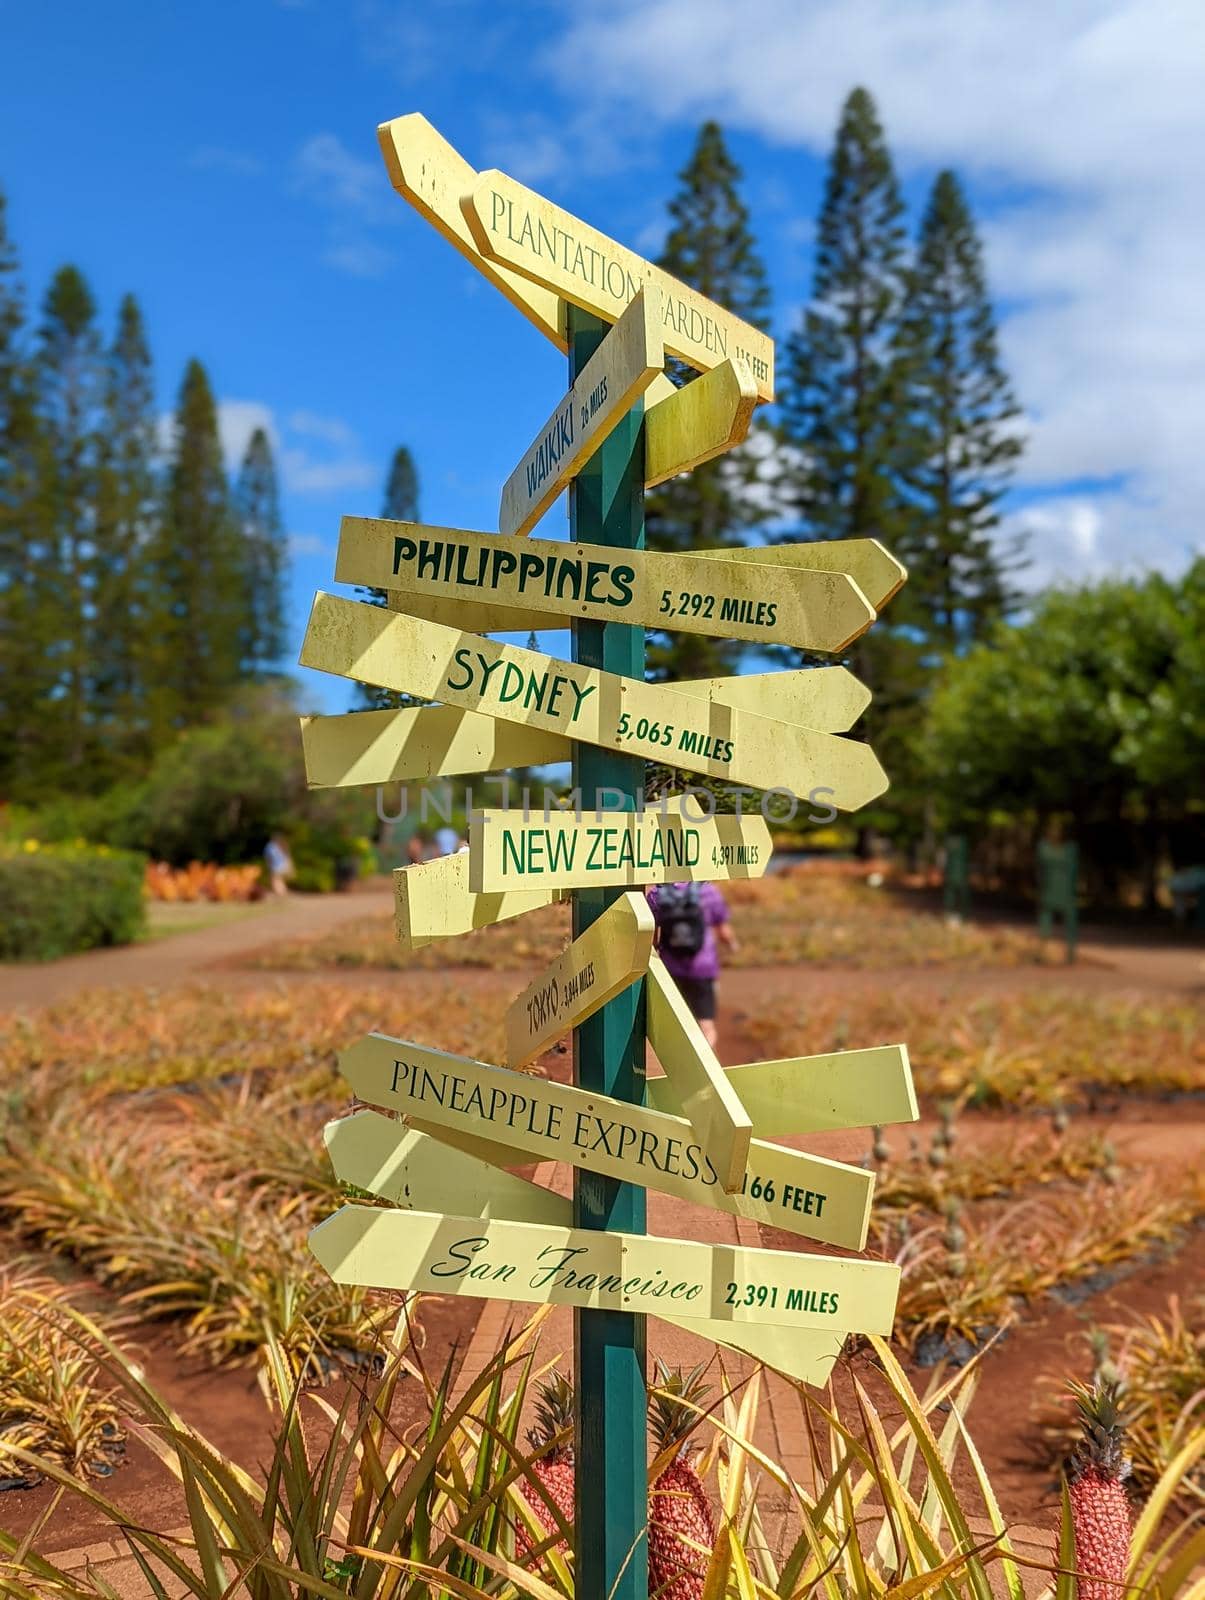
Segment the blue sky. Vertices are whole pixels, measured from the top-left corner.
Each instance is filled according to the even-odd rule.
[[[375,140],[377,122],[419,109],[478,167],[499,166],[641,252],[657,252],[668,199],[701,119],[718,116],[731,138],[774,289],[776,334],[787,331],[808,291],[812,229],[836,113],[847,89],[861,81],[877,96],[914,217],[935,170],[957,166],[983,223],[1008,364],[1027,415],[1030,443],[1014,506],[1033,536],[1033,584],[1151,566],[1176,571],[1201,544],[1205,344],[1205,198],[1200,153],[1205,126],[1205,9],[1195,0],[1043,0],[612,0],[564,5],[471,0],[221,0],[202,6],[132,0],[52,5],[0,0],[6,90],[0,101],[0,179],[33,302],[58,264],[74,260],[88,276],[110,327],[120,293],[132,288],[148,316],[162,410],[169,411],[185,361],[195,353],[209,366],[232,456],[258,422],[273,432],[293,548],[292,615],[298,639],[314,587],[329,587],[340,513],[377,513],[391,450],[406,442],[420,467],[424,519],[473,528],[495,527],[499,488],[565,385],[564,360],[390,189]],[[308,673],[304,696],[328,710],[347,703],[340,683]],[[564,530],[563,500],[540,532]]]

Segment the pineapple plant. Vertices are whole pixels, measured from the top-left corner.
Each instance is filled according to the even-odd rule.
[[[548,1380],[538,1384],[534,1426],[527,1433],[528,1444],[539,1458],[532,1463],[531,1472],[568,1525],[573,1526],[575,1512],[575,1471],[572,1445],[564,1439],[565,1429],[572,1429],[574,1414],[574,1393],[572,1383],[556,1368]],[[548,1535],[558,1531],[558,1525],[547,1502],[537,1493],[527,1497],[538,1520]],[[521,1523],[516,1530],[516,1554],[521,1561],[531,1554],[536,1543]],[[566,1541],[562,1537],[555,1548],[559,1553],[567,1550]]]
[[[1071,1385],[1082,1433],[1068,1464],[1068,1488],[1075,1542],[1079,1600],[1114,1600],[1122,1594],[1130,1555],[1131,1519],[1124,1483],[1131,1466],[1125,1450],[1126,1420],[1122,1413],[1121,1384],[1097,1380],[1091,1388],[1078,1384]]]
[[[657,1389],[651,1393],[649,1423],[656,1458],[672,1450],[672,1458],[651,1485],[648,1537],[649,1563],[648,1585],[650,1600],[701,1600],[710,1552],[717,1538],[714,1518],[699,1474],[690,1457],[695,1453],[689,1438],[698,1420],[697,1410],[710,1391],[702,1381],[702,1364],[686,1373],[657,1362]]]

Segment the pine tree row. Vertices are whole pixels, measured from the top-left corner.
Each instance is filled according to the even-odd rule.
[[[666,550],[744,542],[751,526],[791,519],[791,539],[880,538],[910,564],[910,623],[943,655],[979,637],[1009,605],[1009,557],[998,536],[1000,501],[1019,451],[1018,411],[1000,362],[981,248],[967,201],[955,173],[943,170],[933,185],[913,252],[908,249],[900,187],[871,95],[859,88],[849,95],[841,114],[816,233],[811,301],[784,345],[779,382],[780,419],[743,450],[673,482],[649,497],[649,542]],[[739,189],[740,173],[715,122],[704,124],[670,210],[671,227],[660,265],[748,320],[764,328],[770,303],[766,279]],[[675,675],[700,674],[699,661],[679,662],[680,651],[698,651],[696,640],[682,640],[663,659]]]
[[[215,400],[203,365],[193,359],[184,373],[169,447],[159,447],[149,346],[139,306],[130,294],[122,300],[112,343],[104,345],[89,285],[73,265],[58,270],[46,292],[37,328],[29,327],[14,248],[0,194],[0,798],[33,801],[74,784],[96,789],[138,771],[183,728],[210,721],[244,680],[278,671],[285,647],[284,542],[271,444],[262,428],[254,431],[233,486],[224,469]]]

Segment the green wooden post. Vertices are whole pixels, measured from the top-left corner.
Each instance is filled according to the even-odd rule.
[[[579,1600],[647,1600],[647,1484],[645,1318],[613,1311],[575,1311],[576,1447],[576,1594]],[[643,402],[639,402],[593,456],[570,490],[571,534],[578,541],[635,549],[644,545],[644,469]],[[574,1069],[577,1085],[638,1104],[644,1099],[645,1021],[642,983],[632,986],[574,1031]],[[574,1169],[574,1221],[577,1226],[643,1233],[646,1223],[644,1190]],[[643,787],[644,761],[577,743],[573,778],[588,811],[605,788],[610,806],[633,811]],[[573,660],[639,679],[644,677],[644,629],[580,621],[573,628]],[[569,307],[571,384],[610,329],[604,321]],[[581,891],[573,894],[573,934],[578,937],[622,891]]]

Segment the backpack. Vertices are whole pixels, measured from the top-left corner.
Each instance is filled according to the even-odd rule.
[[[697,885],[693,883],[664,885],[658,894],[657,919],[661,929],[661,945],[667,953],[683,958],[695,955],[702,949],[705,942],[707,925]]]

